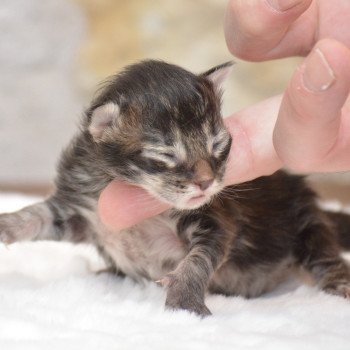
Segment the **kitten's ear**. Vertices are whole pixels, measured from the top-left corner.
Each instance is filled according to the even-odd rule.
[[[116,121],[119,115],[120,111],[119,106],[112,102],[108,103],[96,108],[92,113],[90,123],[88,129],[94,140],[97,142],[101,141],[104,135],[112,126]]]
[[[232,71],[232,67],[235,63],[236,62],[230,61],[225,63],[218,66],[212,68],[206,72],[202,74],[204,76],[212,82],[215,88],[219,91],[227,77],[230,73]]]

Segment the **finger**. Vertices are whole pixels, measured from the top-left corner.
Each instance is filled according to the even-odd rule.
[[[281,102],[282,96],[279,95],[268,99],[234,114],[231,117],[225,118],[225,123],[233,139],[229,157],[225,179],[225,184],[230,185],[248,181],[260,176],[272,174],[282,166],[281,162],[276,154],[272,140],[273,132]]]
[[[169,208],[169,204],[164,204],[148,194],[146,191],[141,188],[118,181],[112,181],[101,193],[98,203],[98,213],[103,224],[113,231],[119,231],[134,225],[150,217],[157,215]]]
[[[275,148],[282,161],[290,168],[298,172],[323,171],[338,171],[350,168],[350,164],[348,158],[350,137],[349,122],[342,109],[348,97],[350,88],[350,50],[342,44],[332,39],[326,39],[317,43],[313,50],[293,76],[284,96],[273,136]]]
[[[282,96],[277,96],[235,114],[225,119],[225,123],[233,138],[233,141],[230,153],[225,181],[226,185],[247,181],[259,176],[271,174],[279,168],[281,164],[275,152],[272,142],[272,138],[273,128],[276,120]],[[117,231],[134,225],[169,208],[166,204],[159,202],[140,188],[116,181],[112,181],[102,193],[99,199],[98,208],[100,218],[105,225],[112,230]]]
[[[309,51],[312,46],[314,41],[317,21],[317,2],[310,0],[230,0],[225,15],[225,26],[224,24],[226,42],[229,49],[232,54],[243,59],[254,61],[258,61],[295,55],[303,54]]]

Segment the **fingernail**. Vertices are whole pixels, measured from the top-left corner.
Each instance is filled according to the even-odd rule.
[[[281,12],[286,11],[294,7],[303,1],[301,0],[267,0],[268,4],[274,9]]]
[[[302,78],[304,86],[307,90],[314,92],[321,92],[326,90],[332,85],[335,80],[335,76],[333,71],[326,58],[320,49],[316,48],[311,53],[307,59],[303,68]]]

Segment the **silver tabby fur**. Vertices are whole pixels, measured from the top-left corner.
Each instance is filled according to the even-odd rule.
[[[302,266],[312,274],[320,288],[330,293],[350,297],[350,276],[348,268],[340,256],[340,244],[349,249],[348,227],[350,221],[346,215],[322,212],[315,204],[315,195],[305,184],[302,178],[279,172],[269,177],[262,177],[253,181],[223,189],[223,178],[232,140],[224,125],[220,111],[220,85],[230,67],[230,62],[214,68],[204,74],[196,75],[174,65],[152,60],[132,65],[110,80],[83,116],[80,131],[63,153],[58,168],[55,192],[45,201],[13,213],[0,215],[0,240],[7,244],[24,240],[67,240],[73,242],[90,242],[96,246],[116,270],[137,280],[146,279],[157,281],[167,289],[166,307],[173,309],[185,309],[203,316],[210,314],[203,299],[207,291],[254,297],[270,289],[283,279],[294,266]],[[112,179],[119,179],[142,187],[162,201],[170,203],[174,208],[121,232],[113,232],[104,227],[97,214],[97,201],[102,190]]]

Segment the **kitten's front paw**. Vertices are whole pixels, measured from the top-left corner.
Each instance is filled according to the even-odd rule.
[[[204,303],[197,300],[193,298],[192,299],[179,296],[167,296],[166,302],[165,305],[166,309],[171,310],[186,310],[192,313],[194,313],[203,318],[212,315],[210,311]]]
[[[6,245],[9,244],[13,243],[15,240],[15,236],[13,231],[11,227],[8,222],[7,218],[7,214],[4,214],[0,215],[0,242],[6,244]]]
[[[6,245],[13,243],[14,241],[11,237],[11,235],[6,231],[2,231],[0,227],[0,243],[2,243]]]
[[[339,283],[324,287],[323,289],[326,293],[343,297],[347,299],[350,299],[350,281],[347,282]]]
[[[202,317],[205,317],[211,315],[211,313],[204,303],[204,297],[200,295],[188,284],[174,273],[170,273],[163,278],[158,283],[167,288],[167,296],[165,305],[167,309],[174,310],[186,310],[190,312],[194,313]]]

